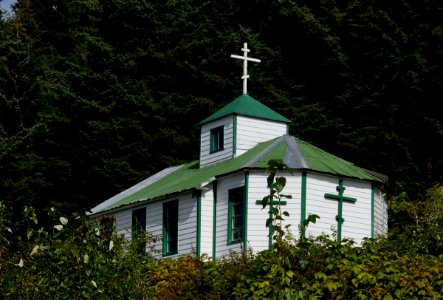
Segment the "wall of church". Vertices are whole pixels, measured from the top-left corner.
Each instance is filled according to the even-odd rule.
[[[249,206],[248,217],[248,238],[249,244],[255,253],[269,248],[269,228],[266,227],[266,221],[269,217],[269,206],[263,210],[262,204],[256,204],[256,200],[262,200],[265,196],[269,195],[269,188],[267,188],[267,178],[269,174],[257,170],[253,171],[249,174],[249,181],[248,185],[249,189],[248,208]],[[290,231],[297,239],[298,235],[298,227],[301,217],[300,211],[301,199],[301,172],[297,172],[290,174],[286,172],[282,172],[278,176],[284,176],[288,182],[282,192],[285,195],[290,195],[292,199],[282,198],[282,201],[286,201],[286,205],[281,205],[281,211],[287,211],[289,214],[282,223],[283,229],[287,224],[291,224]]]
[[[236,188],[241,187],[245,185],[245,177],[244,173],[239,173],[241,174],[236,174],[226,177],[219,179],[217,185],[217,193],[216,216],[216,256],[219,257],[227,255],[232,251],[241,252],[243,245],[240,243],[232,244],[228,245],[228,190]]]
[[[204,167],[213,164],[230,159],[232,158],[233,144],[233,116],[228,116],[203,125],[201,129],[200,148],[200,167]],[[224,150],[213,153],[210,153],[210,130],[219,127],[224,126]]]
[[[338,225],[336,218],[338,214],[338,200],[324,198],[326,193],[338,195],[337,187],[339,184],[339,178],[337,177],[319,174],[307,173],[307,180],[306,203],[306,217],[310,214],[315,214],[320,217],[315,224],[309,224],[307,231],[307,236],[317,236],[324,233],[333,238],[333,232],[337,233]],[[370,183],[347,179],[343,179],[343,185],[345,189],[343,196],[357,199],[355,203],[343,202],[342,216],[345,220],[342,226],[342,239],[349,238],[360,244],[363,238],[371,236],[371,187]]]
[[[201,201],[201,218],[200,253],[201,255],[206,254],[210,257],[212,257],[213,235],[213,219],[214,199],[214,195],[212,187],[212,182],[207,186],[208,190],[202,192]]]
[[[384,192],[381,189],[377,188],[375,189],[374,202],[374,236],[386,234],[388,231],[388,206],[387,201],[385,198]]]
[[[287,133],[287,124],[273,121],[254,118],[243,116],[237,116],[236,145],[236,150],[235,155],[238,156],[253,148],[259,143],[264,142],[283,135]]]

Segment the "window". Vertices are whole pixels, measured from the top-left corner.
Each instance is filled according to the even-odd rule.
[[[229,190],[228,216],[228,243],[235,243],[243,241],[244,233],[244,187]]]
[[[144,242],[139,242],[145,240],[144,238],[139,235],[144,235],[146,231],[146,208],[142,208],[140,209],[134,210],[132,213],[132,238],[133,244],[136,248],[138,253],[144,253],[146,249],[146,243]]]
[[[163,255],[170,255],[178,253],[178,200],[163,203]]]
[[[223,150],[224,148],[224,130],[223,126],[221,126],[210,130],[210,153],[211,153]]]

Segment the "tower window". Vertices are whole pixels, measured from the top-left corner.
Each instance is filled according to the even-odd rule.
[[[224,130],[223,126],[221,126],[210,130],[210,153],[212,153],[220,151],[224,149]]]

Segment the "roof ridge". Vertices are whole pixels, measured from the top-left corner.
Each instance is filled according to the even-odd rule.
[[[299,148],[297,143],[296,142],[295,137],[285,133],[284,138],[288,146],[287,150],[285,154],[284,161],[289,168],[295,169],[299,168],[301,169],[305,169],[309,168],[309,166],[305,160]]]
[[[243,165],[243,168],[251,167],[252,165],[258,161],[263,157],[269,153],[282,143],[284,139],[284,135],[275,139],[275,141],[256,156],[248,162],[247,163]]]

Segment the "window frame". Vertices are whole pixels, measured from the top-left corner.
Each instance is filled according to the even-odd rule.
[[[162,252],[163,256],[166,256],[178,254],[178,221],[179,217],[178,200],[174,200],[172,201],[168,201],[163,203],[163,239]]]
[[[245,186],[231,189],[228,192],[228,237],[227,241],[228,245],[232,244],[243,243],[245,236],[245,225],[246,219],[245,221],[246,216],[245,209]],[[241,207],[241,213],[240,217],[241,219],[241,226],[234,225],[240,220],[236,219],[236,215],[239,215],[235,210],[236,207]],[[241,231],[240,237],[235,237],[235,230],[239,227]],[[237,197],[241,194],[241,198]]]
[[[147,218],[146,211],[146,207],[142,207],[144,208],[140,208],[132,210],[132,219],[131,240],[133,244],[141,254],[146,252],[146,242],[142,242],[140,245],[139,242],[136,238],[138,234],[145,233],[146,231],[146,224]]]
[[[210,153],[214,153],[216,152],[223,151],[224,149],[224,126],[220,126],[218,127],[212,128],[210,131]]]

